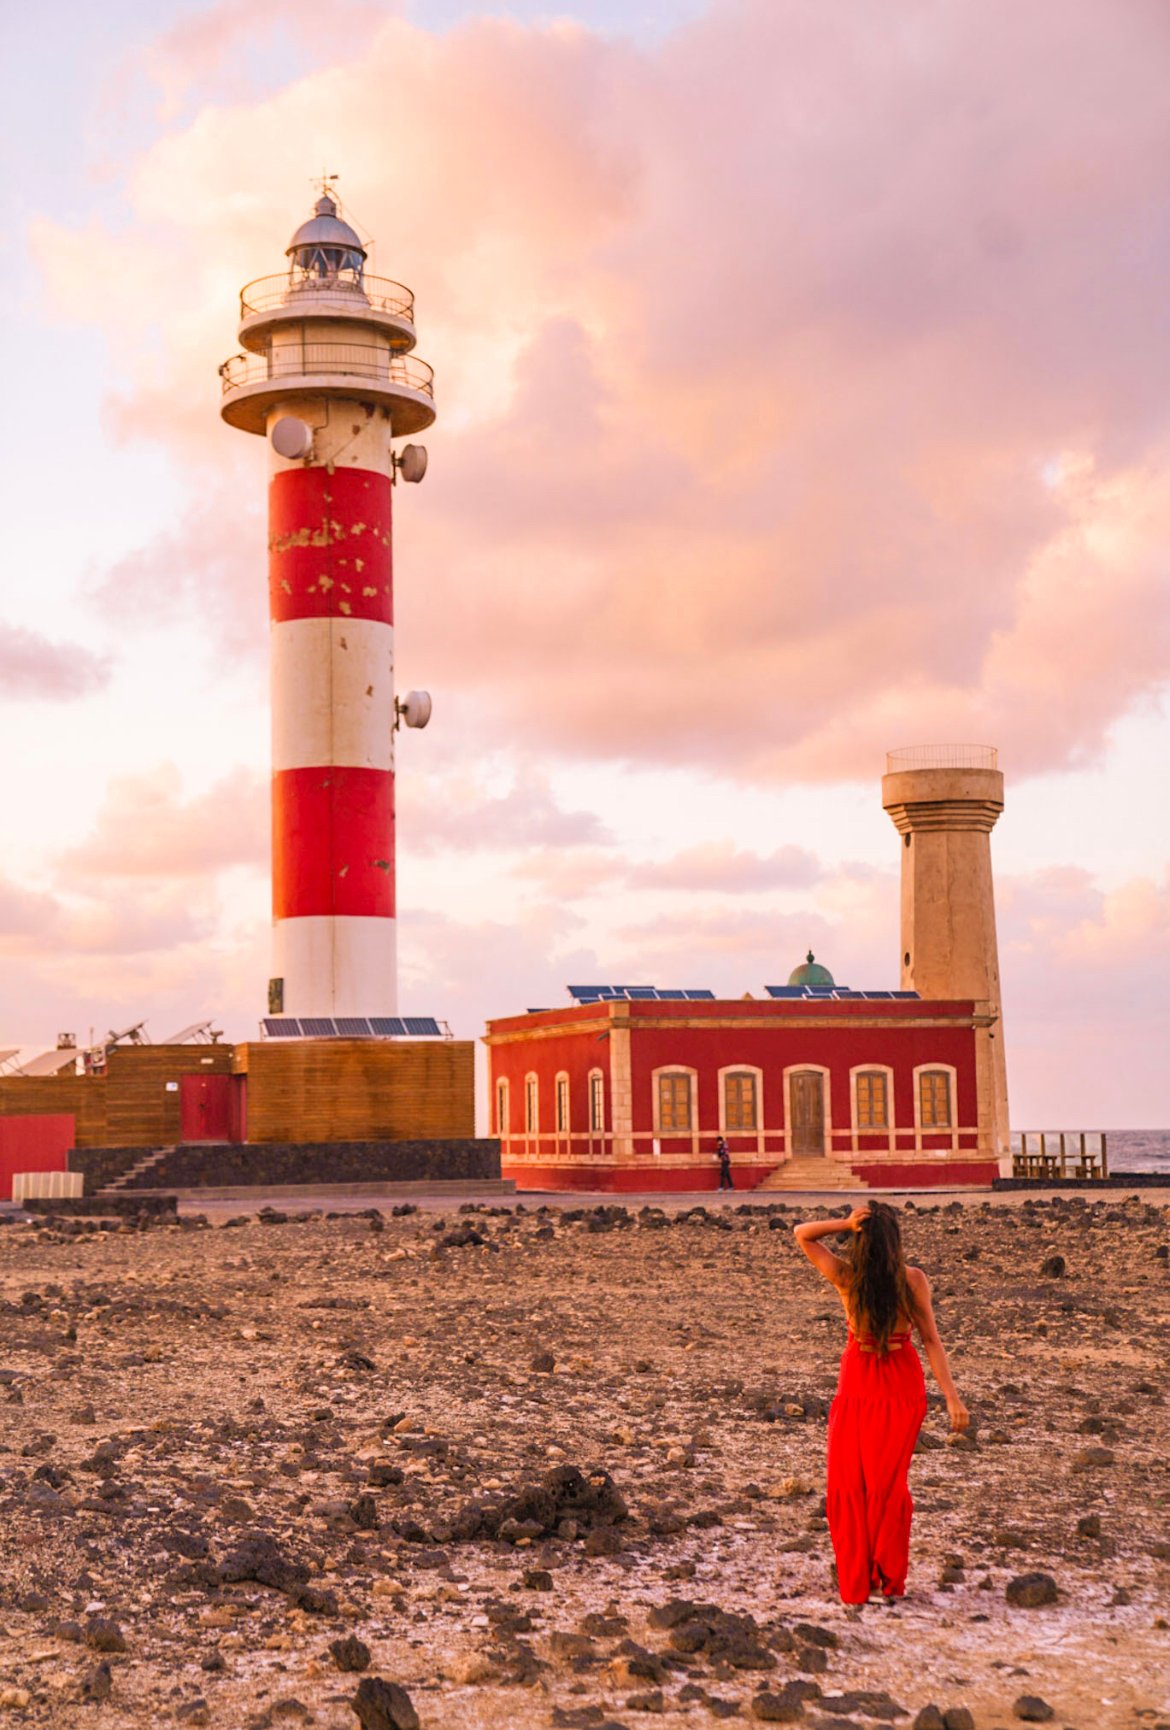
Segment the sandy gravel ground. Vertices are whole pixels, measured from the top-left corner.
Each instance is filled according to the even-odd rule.
[[[791,1722],[816,1730],[883,1723],[986,1730],[1039,1721],[1080,1730],[1170,1730],[1170,1437],[1167,1427],[1170,1214],[1163,1201],[1105,1199],[993,1207],[977,1202],[908,1206],[910,1256],[927,1270],[959,1383],[974,1413],[974,1446],[950,1447],[936,1396],[911,1478],[917,1504],[908,1599],[849,1612],[836,1601],[823,1508],[824,1417],[843,1337],[839,1307],[790,1239],[797,1210],[774,1203],[715,1210],[503,1206],[237,1221],[109,1232],[9,1224],[0,1231],[0,1725],[331,1727],[372,1730],[521,1730]],[[1008,1584],[1027,1574],[1048,1577],[1022,1595],[1049,1602],[1009,1603]]]

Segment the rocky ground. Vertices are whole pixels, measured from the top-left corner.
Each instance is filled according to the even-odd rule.
[[[836,1600],[823,1507],[824,1421],[843,1333],[837,1300],[795,1249],[781,1204],[690,1211],[472,1206],[456,1212],[257,1218],[143,1228],[9,1224],[0,1233],[0,1721],[31,1725],[289,1727],[449,1730],[702,1726],[719,1720],[952,1730],[1044,1722],[1086,1730],[1170,1728],[1170,1439],[1166,1425],[1169,1215],[1160,1203],[1074,1200],[1018,1205],[908,1205],[907,1245],[932,1278],[941,1328],[974,1419],[973,1442],[951,1447],[936,1396],[912,1475],[917,1508],[908,1599],[849,1611]]]

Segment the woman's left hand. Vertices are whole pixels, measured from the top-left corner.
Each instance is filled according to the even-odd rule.
[[[847,1229],[854,1234],[860,1230],[861,1225],[870,1215],[870,1208],[868,1204],[864,1204],[853,1210],[845,1223]]]

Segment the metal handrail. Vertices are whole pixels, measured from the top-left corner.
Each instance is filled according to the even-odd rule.
[[[941,744],[899,748],[888,752],[886,759],[887,774],[904,770],[940,768],[996,770],[998,765],[998,753],[995,747],[972,744]]]
[[[373,345],[318,342],[309,342],[293,347],[277,349],[270,355],[234,355],[219,367],[223,393],[249,385],[309,375],[350,375],[375,382],[402,385],[433,397],[433,368],[416,357],[399,355]]]
[[[307,311],[309,302],[336,307],[368,306],[371,310],[397,316],[413,323],[414,299],[412,291],[404,285],[388,279],[363,274],[361,283],[306,277],[294,280],[287,273],[256,279],[244,286],[240,294],[240,319],[285,307]]]

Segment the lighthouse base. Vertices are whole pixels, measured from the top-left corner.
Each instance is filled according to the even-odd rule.
[[[276,920],[273,929],[273,980],[281,982],[278,1013],[300,1017],[396,1016],[397,1010],[396,921],[392,918],[350,915],[345,917],[308,916]]]

